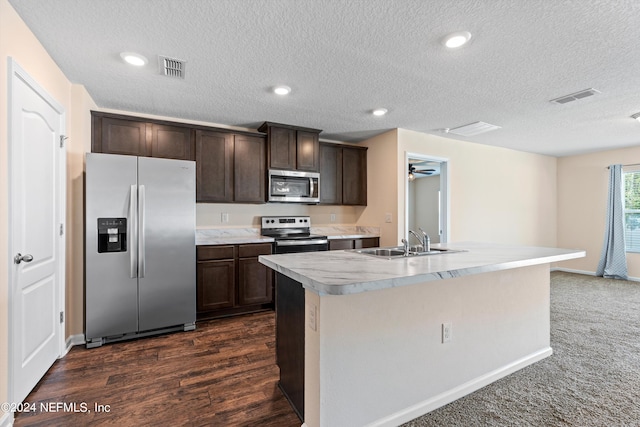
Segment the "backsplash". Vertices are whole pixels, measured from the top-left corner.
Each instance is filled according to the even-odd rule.
[[[359,206],[335,206],[288,204],[273,203],[263,204],[222,204],[196,203],[196,225],[197,229],[218,228],[260,228],[260,220],[262,216],[286,216],[301,215],[310,216],[312,224],[317,226],[328,225],[356,224],[365,207]]]

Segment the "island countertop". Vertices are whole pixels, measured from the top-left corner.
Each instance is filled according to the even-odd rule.
[[[585,250],[544,247],[516,246],[490,243],[462,242],[432,245],[437,248],[464,250],[460,252],[402,258],[388,259],[373,257],[346,250],[342,251],[314,252],[259,256],[259,262],[291,278],[321,295],[344,295],[470,275],[562,261],[586,256]]]

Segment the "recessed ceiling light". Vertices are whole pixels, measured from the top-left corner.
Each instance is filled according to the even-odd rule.
[[[279,86],[274,87],[273,92],[278,95],[285,96],[283,95],[287,95],[291,92],[291,88],[287,86],[283,85],[279,85]]]
[[[378,116],[384,116],[388,111],[387,109],[383,108],[377,108],[379,109],[374,109],[372,112],[373,115]]]
[[[471,38],[471,34],[467,31],[462,31],[458,32],[452,33],[446,36],[443,40],[443,44],[448,48],[457,48],[462,46],[468,42]]]
[[[148,59],[143,56],[136,53],[130,52],[123,52],[119,55],[123,60],[129,64],[136,66],[143,66],[147,64],[147,60]]]

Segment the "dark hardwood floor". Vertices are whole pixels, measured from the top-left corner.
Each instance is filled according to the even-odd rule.
[[[274,312],[264,312],[255,314],[198,323],[195,331],[178,333],[126,342],[111,344],[88,350],[83,346],[76,346],[62,359],[56,362],[24,402],[35,405],[36,412],[16,413],[15,426],[75,426],[96,425],[143,426],[147,425],[196,426],[256,426],[299,427],[301,423],[278,388],[277,383],[279,375],[275,359]]]

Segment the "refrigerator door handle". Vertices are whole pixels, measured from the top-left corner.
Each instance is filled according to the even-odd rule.
[[[130,263],[130,278],[136,278],[137,276],[138,263],[136,242],[138,241],[138,225],[137,216],[138,194],[137,185],[130,185],[129,226],[129,241]]]
[[[145,188],[144,184],[139,186],[138,205],[138,221],[139,225],[138,248],[138,278],[144,278],[145,274]]]

